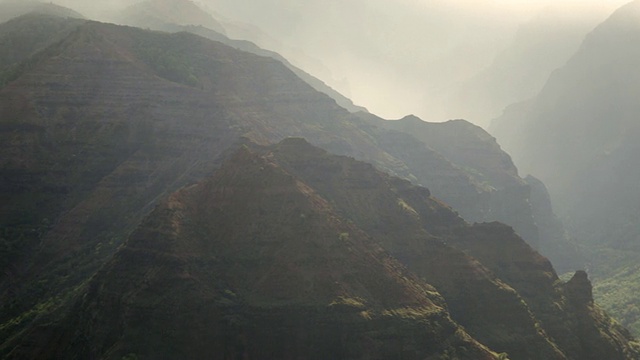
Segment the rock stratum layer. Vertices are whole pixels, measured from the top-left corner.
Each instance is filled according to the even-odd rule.
[[[279,62],[186,33],[169,34],[86,21],[69,28],[51,20],[52,38],[42,39],[40,31],[21,40],[37,39],[29,51],[17,52],[2,65],[0,97],[1,218],[3,255],[0,282],[0,354],[7,358],[119,358],[130,355],[203,358],[207,353],[258,358],[262,351],[279,358],[313,357],[315,353],[338,358],[384,358],[399,352],[409,358],[449,357],[483,359],[504,351],[519,359],[568,358],[590,359],[591,354],[611,353],[612,358],[634,358],[632,338],[588,301],[563,301],[584,288],[584,278],[565,289],[548,262],[506,225],[469,225],[432,194],[476,194],[465,200],[470,210],[526,203],[524,191],[507,202],[500,189],[486,190],[463,165],[467,156],[454,157],[442,144],[383,126],[382,119],[349,113],[326,95],[319,93]],[[42,23],[42,17],[26,17],[3,24],[0,33],[6,39],[16,39],[30,21]],[[512,165],[468,160],[493,172],[485,177],[498,180],[501,171],[518,184]],[[331,155],[297,138],[271,145],[291,136],[304,137],[314,145],[373,164]],[[583,335],[572,324],[581,321],[595,331]],[[517,224],[536,223],[528,209]],[[376,169],[434,188],[430,191]],[[471,239],[489,239],[480,250]],[[488,153],[501,154],[492,144]],[[536,296],[535,286],[545,290]]]

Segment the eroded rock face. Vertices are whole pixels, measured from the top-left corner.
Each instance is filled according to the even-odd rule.
[[[500,221],[510,224],[534,247],[539,247],[538,230],[532,216],[532,210],[528,202],[529,192],[528,186],[518,175],[516,168],[507,154],[501,150],[493,137],[480,128],[463,120],[455,120],[442,123],[426,123],[415,117],[409,116],[400,120],[384,122],[380,126],[410,134],[442,155],[458,168],[469,176],[480,192],[485,193],[485,201],[477,207],[476,211],[468,211],[471,207],[463,203],[457,203],[465,199],[457,199],[445,188],[431,188],[436,193],[440,192],[439,197],[461,211],[462,217],[473,222]],[[496,206],[499,202],[503,206]]]
[[[369,165],[356,162],[350,158],[334,156],[312,146],[300,139],[287,139],[276,146],[268,153],[287,170],[315,188],[337,211],[372,236],[373,240],[406,265],[419,276],[436,287],[445,299],[453,319],[465,327],[472,336],[498,352],[506,352],[521,359],[534,359],[540,357],[559,359],[565,358],[561,351],[538,328],[538,321],[511,286],[499,279],[479,262],[456,248],[449,246],[456,231],[469,228],[467,223],[449,208],[430,196],[429,190],[412,185],[407,181],[382,174]],[[499,233],[494,233],[498,242],[503,238]],[[509,337],[503,332],[507,327],[511,333]],[[548,270],[555,275],[547,261]]]
[[[582,359],[598,359],[608,353],[616,355],[608,355],[621,359],[633,359],[640,356],[638,347],[626,329],[616,323],[605,313],[592,303],[591,285],[584,271],[578,271],[568,283],[564,284],[559,281],[549,261],[537,253],[521,241],[511,228],[498,223],[474,225],[475,231],[464,230],[455,240],[455,245],[477,259],[517,291],[537,318],[545,331],[568,357]]]
[[[565,284],[565,288],[567,295],[568,299],[572,302],[576,304],[576,306],[592,305],[594,301],[592,291],[592,285],[588,278],[587,272],[583,271],[577,271],[571,279]]]

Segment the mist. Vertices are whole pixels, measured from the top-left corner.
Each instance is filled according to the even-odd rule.
[[[485,127],[509,105],[535,95],[544,83],[551,71],[563,65],[579,45],[585,34],[627,0],[605,1],[577,1],[573,0],[532,2],[520,0],[471,1],[467,0],[349,0],[264,0],[258,1],[200,0],[194,1],[224,23],[230,37],[250,40],[263,47],[280,53],[295,65],[317,77],[358,104],[383,117],[393,119],[412,113],[428,121],[443,121],[456,118],[463,118]],[[115,0],[96,2],[81,0],[60,0],[55,3],[75,9],[89,18],[112,22],[118,12],[141,0]],[[530,42],[522,41],[523,31]],[[546,36],[550,42],[544,46]]]
[[[295,64],[307,70],[370,111],[387,118],[399,118],[410,113],[430,121],[442,121],[454,118],[463,118],[484,126],[506,106],[534,95],[552,70],[564,64],[588,32],[625,1],[583,1],[547,2],[509,1],[423,1],[414,0],[392,1],[385,0],[319,1],[272,0],[251,3],[222,0],[207,0],[205,5],[231,19],[255,25],[281,42],[280,51]],[[534,79],[513,78],[508,81],[493,78],[478,82],[478,78],[495,63],[500,64],[500,56],[509,52],[521,28],[533,25],[544,36],[556,41],[547,48],[537,48],[545,53],[538,54],[541,64],[538,69],[530,58],[512,60],[512,70],[519,74],[533,74]],[[474,98],[473,94],[459,95],[472,85],[474,94],[487,93],[514,86],[513,82],[524,88],[516,91],[516,96],[506,96],[490,105],[492,99]],[[523,68],[517,68],[520,60],[533,64],[522,64]]]
[[[459,0],[113,0],[52,0],[0,0],[0,197],[0,270],[0,333],[0,357],[23,358],[165,358],[242,357],[391,358],[399,354],[422,359],[454,354],[462,359],[517,358],[640,358],[640,347],[627,330],[601,310],[600,304],[636,335],[640,334],[640,216],[640,102],[640,0],[589,1]]]

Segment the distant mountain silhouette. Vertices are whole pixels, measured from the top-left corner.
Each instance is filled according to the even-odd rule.
[[[450,99],[449,106],[456,115],[487,127],[490,125],[490,121],[500,115],[504,108],[511,104],[532,98],[542,89],[553,70],[564,65],[571,56],[575,53],[584,37],[589,32],[598,24],[591,16],[568,14],[561,10],[547,9],[528,22],[520,26],[509,46],[497,55],[491,65],[470,79],[461,83]]]
[[[626,221],[624,214],[634,210],[640,192],[631,190],[638,176],[634,173],[637,150],[636,141],[640,128],[638,117],[640,106],[634,94],[640,89],[640,80],[635,74],[640,61],[640,51],[637,46],[640,41],[640,2],[636,1],[623,7],[587,36],[580,49],[565,66],[555,71],[541,92],[533,100],[509,107],[501,118],[496,119],[491,129],[504,147],[514,158],[520,169],[542,179],[565,212],[569,213],[591,242],[599,242],[606,238],[614,244],[624,239],[611,238],[610,229],[625,225],[621,223],[611,223],[612,227],[603,227],[593,232],[588,225],[597,223],[597,219],[603,216],[612,220]]]
[[[560,220],[555,215],[545,185],[533,177],[520,178],[518,172],[509,155],[503,151],[494,138],[481,128],[466,121],[456,120],[440,123],[426,123],[413,116],[396,121],[377,122],[380,126],[409,134],[419,139],[458,167],[465,170],[472,180],[486,194],[479,196],[483,199],[472,203],[473,195],[461,192],[462,186],[455,186],[449,181],[443,184],[435,180],[428,182],[430,188],[437,192],[439,197],[457,209],[466,220],[479,222],[498,220],[509,224],[536,249],[550,258],[559,271],[564,272],[583,267],[585,262],[576,246],[569,238]],[[494,206],[498,202],[502,202],[500,206]]]
[[[120,21],[126,24],[134,25],[139,27],[157,29],[169,25],[189,25],[202,26],[223,34],[225,33],[224,27],[210,14],[205,11],[192,1],[188,0],[149,0],[137,3],[125,9],[120,15]]]
[[[55,4],[51,2],[43,2],[35,0],[5,0],[0,2],[0,23],[9,20],[13,18],[33,12],[49,15],[63,17],[82,18],[84,16],[74,10],[61,6]]]
[[[640,192],[637,185],[640,181],[640,147],[637,142],[640,135],[640,103],[637,98],[640,88],[640,1],[634,1],[620,8],[586,37],[581,47],[566,65],[555,71],[539,94],[532,100],[510,106],[501,117],[495,120],[491,130],[514,159],[519,168],[540,178],[548,187],[557,210],[562,214],[571,233],[590,253],[591,271],[601,279],[615,276],[617,280],[599,289],[609,298],[611,310],[616,308],[624,322],[638,331],[640,326],[634,305],[638,301],[637,292],[632,291],[638,282],[634,270],[640,255],[640,229],[637,215],[640,211]]]
[[[281,62],[311,86],[333,98],[339,105],[353,112],[366,110],[365,108],[354,105],[352,101],[328,86],[322,81],[293,65],[278,53],[260,48],[249,40],[255,37],[241,31],[241,36],[248,36],[248,38],[240,38],[232,39],[227,36],[226,26],[230,27],[233,34],[237,36],[236,25],[223,21],[219,22],[209,13],[194,3],[188,0],[149,0],[132,6],[124,10],[118,19],[121,23],[138,27],[171,32],[178,32],[185,31],[200,35],[215,41],[221,42],[237,49],[273,58]],[[183,9],[176,14],[171,10],[175,8]]]

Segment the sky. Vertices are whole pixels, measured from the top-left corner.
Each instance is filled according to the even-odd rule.
[[[627,0],[547,0],[537,1],[515,0],[192,0],[205,6],[227,21],[241,27],[251,23],[253,34],[229,31],[231,37],[252,36],[251,40],[262,46],[280,53],[292,62],[376,114],[391,119],[413,113],[428,121],[442,121],[452,118],[465,118],[483,126],[488,124],[492,116],[497,116],[504,103],[528,96],[544,83],[545,73],[562,65],[579,45],[583,36]],[[84,0],[57,0],[61,4],[74,8],[90,17],[98,17],[108,11],[140,0],[104,0],[100,2]],[[492,79],[482,74],[490,72],[492,64],[506,61],[500,56],[514,58],[509,65],[513,71],[529,72],[541,78],[537,81],[512,77],[507,79]],[[529,92],[521,89],[482,109],[476,107],[487,102],[473,94],[481,92],[491,93],[509,86],[508,80],[520,84],[532,81]],[[517,58],[519,50],[522,56],[533,56],[513,44],[518,37],[528,39],[543,58],[546,68],[535,68],[535,62]],[[539,46],[535,31],[546,34],[554,41],[547,50]],[[527,68],[518,69],[518,60]],[[521,34],[526,30],[533,34]]]

